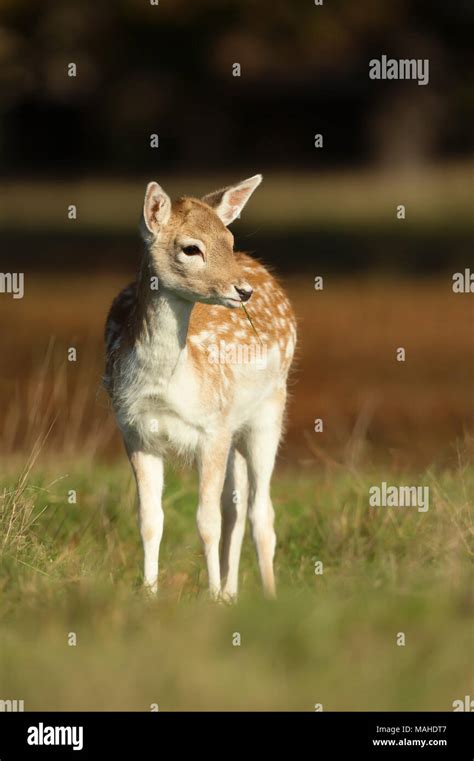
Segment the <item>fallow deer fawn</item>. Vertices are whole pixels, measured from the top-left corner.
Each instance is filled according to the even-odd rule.
[[[296,342],[296,325],[291,305],[278,283],[261,264],[244,254],[233,252],[233,237],[227,226],[236,218],[262,179],[260,174],[199,199],[185,197],[173,202],[155,181],[147,185],[141,226],[146,248],[138,279],[115,298],[106,323],[106,383],[137,483],[141,534],[144,550],[144,584],[150,591],[157,591],[159,550],[163,527],[163,459],[168,455],[196,455],[200,479],[197,524],[206,556],[211,597],[237,598],[239,560],[248,507],[265,595],[275,596],[273,559],[276,541],[270,483],[281,432],[286,398],[287,378]],[[252,296],[249,321],[242,306]]]

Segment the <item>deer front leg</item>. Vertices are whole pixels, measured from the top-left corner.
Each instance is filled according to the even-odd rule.
[[[281,424],[285,401],[285,392],[278,392],[260,407],[259,413],[254,417],[253,427],[249,429],[246,440],[249,484],[249,517],[252,528],[265,595],[271,599],[276,596],[273,563],[276,541],[274,526],[274,511],[270,496],[270,484],[281,431]]]
[[[132,451],[129,455],[134,474],[136,479],[139,504],[139,515],[140,529],[144,552],[144,585],[147,590],[153,593],[157,593],[158,583],[159,551],[162,536],[164,516],[162,508],[163,473],[163,458],[139,451]]]
[[[220,552],[221,580],[223,587],[222,593],[223,599],[229,602],[237,599],[239,563],[243,538],[245,531],[245,524],[247,509],[247,465],[242,454],[233,447],[229,455],[226,475],[222,497],[222,536]]]
[[[227,460],[230,446],[230,437],[222,436],[218,440],[206,441],[200,448],[198,457],[199,477],[199,502],[197,514],[197,527],[203,545],[207,563],[210,595],[212,599],[218,599],[221,591],[219,549],[221,530],[221,514],[220,505],[225,476]]]

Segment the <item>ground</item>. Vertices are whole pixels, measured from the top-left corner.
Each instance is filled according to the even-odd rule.
[[[472,642],[472,577],[469,570],[472,508],[467,497],[474,487],[474,472],[460,459],[455,470],[420,472],[417,482],[430,485],[431,502],[428,513],[405,509],[368,508],[368,487],[386,477],[386,472],[306,468],[279,471],[274,484],[278,539],[276,562],[280,598],[274,603],[262,600],[256,564],[249,534],[245,541],[241,573],[241,599],[236,607],[218,606],[207,601],[205,564],[195,529],[196,484],[193,477],[180,471],[168,475],[165,503],[165,528],[161,558],[161,593],[157,601],[145,598],[140,588],[141,552],[136,522],[134,486],[125,461],[112,466],[33,467],[21,482],[5,476],[1,519],[0,666],[2,699],[24,699],[26,710],[150,710],[157,703],[160,710],[238,709],[314,711],[317,703],[327,710],[452,710],[452,702],[472,693],[472,675],[466,665]],[[413,483],[413,475],[398,475],[395,483]],[[69,503],[71,488],[77,492],[77,503]],[[405,646],[398,645],[400,632],[405,635]]]

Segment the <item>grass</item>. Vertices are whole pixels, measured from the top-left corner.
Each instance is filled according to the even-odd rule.
[[[196,483],[189,473],[170,473],[166,486],[164,535],[161,557],[161,592],[158,600],[145,599],[140,587],[141,552],[136,524],[134,486],[127,464],[93,466],[89,463],[28,466],[21,476],[4,476],[0,523],[2,547],[0,566],[0,699],[24,699],[26,710],[148,710],[156,702],[162,710],[313,710],[317,702],[327,710],[452,710],[452,701],[472,692],[472,671],[468,667],[472,643],[472,507],[467,496],[473,493],[474,470],[461,460],[455,469],[393,477],[386,471],[310,467],[278,472],[274,485],[278,538],[276,563],[280,594],[275,604],[262,600],[253,549],[247,535],[243,550],[240,601],[236,607],[217,606],[207,601],[205,565],[195,530]],[[368,509],[368,488],[381,482],[430,485],[430,510],[424,514],[412,509]],[[406,646],[396,646],[397,633],[405,632]],[[314,574],[316,560],[323,561],[323,575]],[[77,493],[77,504],[67,502],[71,488]],[[77,636],[77,646],[67,644],[71,632]],[[240,633],[241,646],[234,646],[235,634]]]

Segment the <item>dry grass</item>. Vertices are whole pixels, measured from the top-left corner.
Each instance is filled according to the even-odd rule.
[[[300,347],[292,383],[287,442],[282,452],[282,462],[330,458],[347,463],[348,448],[354,458],[356,443],[358,464],[383,460],[396,470],[451,462],[458,445],[470,448],[474,417],[472,390],[474,383],[474,312],[469,294],[453,295],[449,276],[423,281],[371,278],[345,280],[327,276],[324,291],[314,291],[311,277],[290,279],[287,284],[299,319]],[[24,301],[16,301],[7,296],[0,299],[0,321],[15,328],[0,335],[0,354],[9,359],[4,365],[0,388],[0,440],[2,456],[9,460],[16,453],[25,458],[39,436],[53,425],[44,452],[92,457],[116,455],[121,449],[106,394],[101,388],[103,365],[102,329],[110,302],[130,276],[95,274],[86,277],[74,274],[58,277],[28,275]],[[394,355],[398,346],[406,348],[406,363],[397,362]],[[314,419],[320,417],[324,419],[324,433],[314,434]],[[71,346],[77,349],[77,362],[67,362],[67,352]]]

